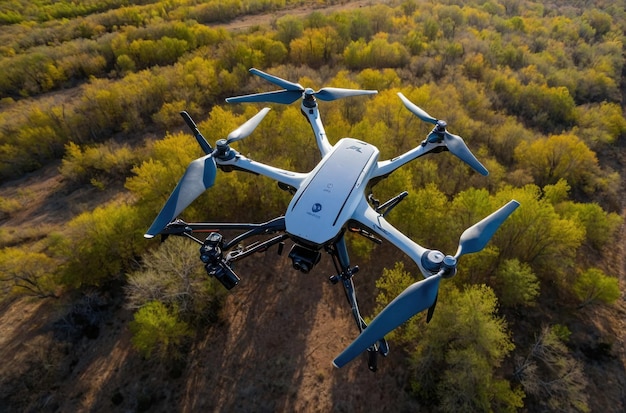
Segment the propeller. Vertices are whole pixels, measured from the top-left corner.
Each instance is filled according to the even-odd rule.
[[[461,137],[457,135],[449,133],[446,128],[447,124],[445,121],[434,118],[425,111],[407,99],[402,93],[398,92],[398,95],[407,109],[423,121],[436,125],[433,130],[427,137],[427,142],[439,142],[443,141],[448,150],[453,154],[462,160],[475,170],[484,176],[488,176],[488,171],[477,159],[471,152]]]
[[[212,149],[198,130],[195,124],[187,112],[180,112],[186,123],[190,126],[200,145],[207,155],[192,161],[156,218],[144,236],[146,238],[152,238],[159,233],[175,218],[200,195],[214,185],[217,169],[215,158],[220,158],[228,155],[230,143],[243,139],[251,134],[269,111],[269,107],[262,110],[228,135],[227,139],[222,139],[217,142],[216,148]]]
[[[262,109],[255,115],[239,127],[233,131],[227,136],[226,143],[227,144],[241,140],[248,136],[253,132],[270,110],[271,109],[266,107]]]
[[[518,201],[512,200],[498,210],[464,231],[460,238],[459,245],[455,256],[446,256],[437,260],[440,268],[436,274],[424,274],[427,278],[411,285],[386,306],[372,321],[367,327],[332,363],[337,367],[342,367],[370,347],[377,341],[421,311],[429,309],[428,317],[432,317],[438,294],[440,280],[455,275],[458,259],[463,255],[480,251],[485,247],[501,224],[508,218],[519,205]],[[443,256],[438,251],[429,251],[425,255]]]
[[[284,104],[288,104],[292,103],[306,95],[312,97],[314,96],[323,101],[330,101],[347,97],[371,94],[377,94],[376,90],[363,90],[325,87],[316,92],[310,88],[305,88],[298,83],[294,83],[278,77],[269,74],[251,67],[250,72],[278,86],[283,88],[283,90],[259,93],[241,96],[227,98],[226,101],[230,103],[245,102],[268,102]]]

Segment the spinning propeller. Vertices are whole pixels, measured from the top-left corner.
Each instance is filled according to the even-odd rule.
[[[429,309],[429,316],[432,316],[441,278],[447,278],[452,276],[456,273],[457,261],[463,255],[481,251],[486,245],[500,226],[519,205],[518,201],[512,200],[498,210],[463,232],[460,238],[459,245],[455,256],[444,256],[438,251],[426,251],[422,257],[422,263],[425,270],[424,275],[426,279],[413,284],[406,289],[384,308],[372,321],[367,327],[332,363],[337,367],[342,367],[371,346],[387,334],[420,312]]]
[[[326,87],[316,92],[310,88],[305,88],[299,84],[291,82],[269,74],[254,68],[248,71],[278,86],[283,88],[283,90],[267,92],[227,98],[226,101],[230,103],[243,102],[268,102],[284,104],[290,104],[303,97],[316,97],[321,100],[326,101],[330,101],[346,97],[370,94],[377,94],[376,90],[362,90]]]
[[[461,137],[450,133],[446,130],[447,124],[444,120],[435,119],[422,109],[407,99],[400,91],[398,95],[404,104],[406,108],[423,121],[429,123],[436,125],[423,143],[424,146],[427,142],[434,143],[443,142],[450,152],[462,160],[478,172],[484,176],[488,175],[488,171],[477,159],[471,152]]]
[[[227,160],[232,156],[229,145],[250,135],[269,111],[269,108],[264,108],[238,128],[230,133],[227,138],[218,140],[214,149],[208,144],[187,112],[181,112],[181,116],[192,130],[196,138],[206,155],[191,162],[184,174],[144,237],[151,238],[158,234],[176,217],[200,195],[214,184],[217,170],[215,158]]]

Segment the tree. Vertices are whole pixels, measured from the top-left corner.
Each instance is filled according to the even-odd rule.
[[[159,301],[154,301],[147,304],[136,312],[134,316],[134,320],[130,323],[130,328],[133,335],[131,340],[134,347],[145,357],[150,357],[156,350],[156,356],[162,359],[171,358],[176,358],[180,355],[177,347],[181,345],[185,339],[191,336],[191,331],[187,323],[178,319],[175,310],[169,309]]]
[[[565,179],[573,187],[584,189],[588,191],[592,190],[594,179],[599,173],[598,161],[594,152],[590,150],[580,138],[572,134],[562,134],[536,140],[530,143],[523,141],[516,147],[514,156],[519,166],[530,171],[534,178],[537,185],[542,186],[549,184],[554,184],[560,179]]]
[[[352,41],[344,50],[343,55],[345,64],[350,68],[355,69],[362,69],[370,67],[381,68],[394,68],[404,66],[408,61],[409,53],[405,46],[398,42],[389,42],[387,33],[379,33],[373,37],[371,41],[366,43],[364,40],[360,39],[356,41]]]
[[[358,82],[366,89],[371,89],[380,91],[386,89],[388,89],[400,86],[401,81],[395,70],[391,69],[375,70],[367,68],[359,73],[357,77]]]
[[[581,308],[593,303],[601,302],[607,304],[613,304],[618,300],[621,294],[619,286],[619,280],[614,277],[608,276],[601,270],[597,268],[589,268],[581,273],[574,283],[573,288],[574,292],[581,302],[578,308]]]
[[[563,281],[569,270],[573,267],[577,251],[584,239],[584,230],[578,222],[559,216],[553,205],[547,199],[542,199],[539,187],[532,185],[528,185],[522,188],[505,188],[492,197],[492,205],[495,207],[503,205],[511,199],[516,199],[521,205],[504,223],[498,230],[491,241],[491,245],[497,246],[503,258],[516,258],[521,262],[528,263],[539,278]],[[560,265],[553,265],[556,261]]]
[[[66,154],[64,157],[59,171],[63,177],[75,183],[100,182],[104,184],[103,180],[115,180],[122,181],[130,172],[133,164],[138,162],[139,152],[134,151],[127,145],[119,145],[113,142],[109,142],[105,144],[83,148],[70,141],[66,146]]]
[[[179,180],[183,175],[188,165],[195,159],[201,156],[201,151],[198,145],[189,133],[181,133],[167,135],[164,139],[156,141],[153,146],[148,160],[132,169],[134,176],[127,179],[125,185],[138,199],[137,205],[141,208],[146,208],[145,212],[154,217],[160,210]]]
[[[403,262],[395,262],[393,269],[384,268],[381,277],[376,280],[376,287],[379,291],[376,300],[377,305],[374,311],[374,315],[378,314],[388,304],[403,291],[412,284],[418,281],[410,272],[406,271]],[[416,337],[421,321],[421,317],[413,317],[404,324],[388,334],[387,338],[401,342],[406,342],[412,340]]]
[[[53,248],[55,255],[64,262],[61,267],[61,280],[64,284],[74,287],[101,285],[108,281],[118,278],[122,275],[122,271],[127,268],[145,246],[141,235],[145,229],[141,227],[136,207],[118,202],[114,202],[109,204],[81,214],[69,222],[66,229],[62,233],[55,235],[56,243]]]
[[[55,292],[54,274],[57,267],[57,261],[43,253],[30,251],[15,247],[0,249],[0,291],[16,294],[31,295],[41,298],[48,297],[56,297]]]
[[[558,206],[558,210],[563,216],[573,220],[577,220],[585,230],[585,244],[589,247],[599,251],[611,246],[615,239],[623,222],[623,218],[615,213],[608,213],[602,209],[602,207],[596,203],[586,203],[564,202]]]
[[[309,28],[304,30],[302,37],[292,40],[289,45],[291,61],[296,64],[305,64],[313,68],[320,68],[322,65],[331,63],[335,55],[338,51],[339,42],[338,35],[335,29],[329,26],[319,28]]]
[[[535,300],[539,294],[540,290],[539,281],[529,265],[516,259],[512,259],[503,261],[498,269],[494,284],[494,289],[498,295],[499,301],[504,307],[527,306],[531,306],[535,304]]]
[[[159,302],[172,309],[176,309],[175,316],[190,323],[206,320],[212,321],[218,319],[218,312],[226,291],[213,277],[209,279],[199,259],[198,250],[190,241],[177,237],[172,237],[156,248],[143,254],[141,268],[137,271],[128,274],[128,280],[125,290],[128,300],[128,306],[133,309],[139,309],[152,302]]]
[[[596,105],[578,106],[579,116],[577,135],[579,135],[583,141],[593,149],[613,144],[619,136],[626,134],[626,120],[623,115],[621,106],[616,103],[603,102]]]
[[[454,287],[443,287],[440,291],[437,309],[429,325],[423,328],[423,333],[418,337],[410,356],[412,361],[412,387],[419,397],[437,406],[435,411],[448,412],[501,411],[513,412],[522,406],[522,393],[518,390],[512,389],[506,380],[498,377],[496,371],[504,359],[514,348],[507,331],[505,321],[496,315],[497,300],[493,291],[485,286],[473,285],[462,291]]]
[[[559,334],[557,326],[545,326],[535,340],[526,357],[517,358],[514,375],[522,386],[527,396],[531,397],[543,410],[556,411],[589,412],[588,396],[585,390],[587,382],[582,366],[571,354]]]
[[[301,19],[295,16],[289,15],[281,17],[276,21],[275,25],[277,29],[276,38],[283,43],[287,47],[290,45],[291,41],[300,37],[301,37],[304,29],[303,23]]]

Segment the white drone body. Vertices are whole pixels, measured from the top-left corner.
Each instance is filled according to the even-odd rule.
[[[385,219],[385,215],[406,196],[406,192],[381,205],[367,197],[371,186],[408,162],[428,153],[448,150],[484,176],[488,172],[473,155],[460,137],[447,132],[446,123],[433,118],[399,94],[406,107],[419,118],[436,126],[427,138],[413,149],[393,159],[380,161],[378,148],[366,142],[351,138],[340,139],[334,146],[329,143],[319,113],[316,99],[327,100],[377,93],[372,91],[331,88],[323,88],[317,92],[252,68],[252,73],[284,88],[283,90],[229,98],[227,102],[271,102],[285,104],[302,98],[301,108],[313,130],[322,159],[314,169],[307,173],[297,173],[254,161],[230,148],[230,144],[249,135],[269,111],[266,107],[225,139],[218,141],[215,149],[211,148],[187,114],[182,114],[207,155],[193,162],[146,234],[148,239],[158,234],[186,236],[201,244],[201,258],[208,273],[216,277],[230,290],[239,280],[232,270],[230,262],[250,256],[252,252],[261,251],[288,238],[295,243],[290,254],[296,269],[307,272],[319,261],[320,249],[332,255],[338,274],[330,278],[333,282],[342,281],[360,334],[352,344],[334,360],[334,366],[341,367],[365,350],[369,353],[369,368],[376,371],[376,354],[386,355],[389,348],[383,336],[419,312],[429,309],[429,320],[436,304],[439,281],[456,273],[457,259],[462,255],[482,250],[498,228],[519,205],[516,201],[512,201],[464,232],[455,256],[447,255],[423,247],[400,232]],[[262,175],[278,182],[280,187],[294,194],[283,216],[263,224],[211,223],[191,224],[175,219],[195,198],[213,185],[217,168],[240,170]],[[395,245],[415,262],[425,279],[410,286],[384,309],[368,326],[359,313],[352,277],[359,267],[350,267],[344,236],[345,231],[353,229],[370,239],[379,242],[377,236]],[[209,229],[216,230],[238,229],[247,231],[229,242],[224,242],[221,235],[212,232],[204,241],[192,237],[193,232],[205,232]],[[240,249],[241,242],[248,237],[275,233],[282,234],[247,249]]]
[[[354,213],[360,202],[364,197],[364,189],[375,168],[379,152],[377,148],[364,142],[348,138],[344,138],[338,142],[307,177],[298,189],[288,207],[285,216],[286,232],[295,237],[313,245],[320,247],[335,238],[345,226],[347,221],[354,218]]]

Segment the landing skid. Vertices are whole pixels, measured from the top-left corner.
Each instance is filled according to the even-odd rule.
[[[360,333],[367,328],[367,324],[362,317],[359,310],[354,283],[352,278],[359,270],[358,266],[351,267],[350,265],[344,238],[343,234],[332,247],[327,247],[327,251],[332,257],[337,274],[329,277],[330,283],[337,284],[340,280],[344,288],[344,291],[349,304],[358,329]],[[367,349],[368,353],[368,366],[370,371],[377,372],[377,367],[378,355],[387,356],[389,351],[389,347],[387,342],[384,338],[380,338],[374,345]]]

